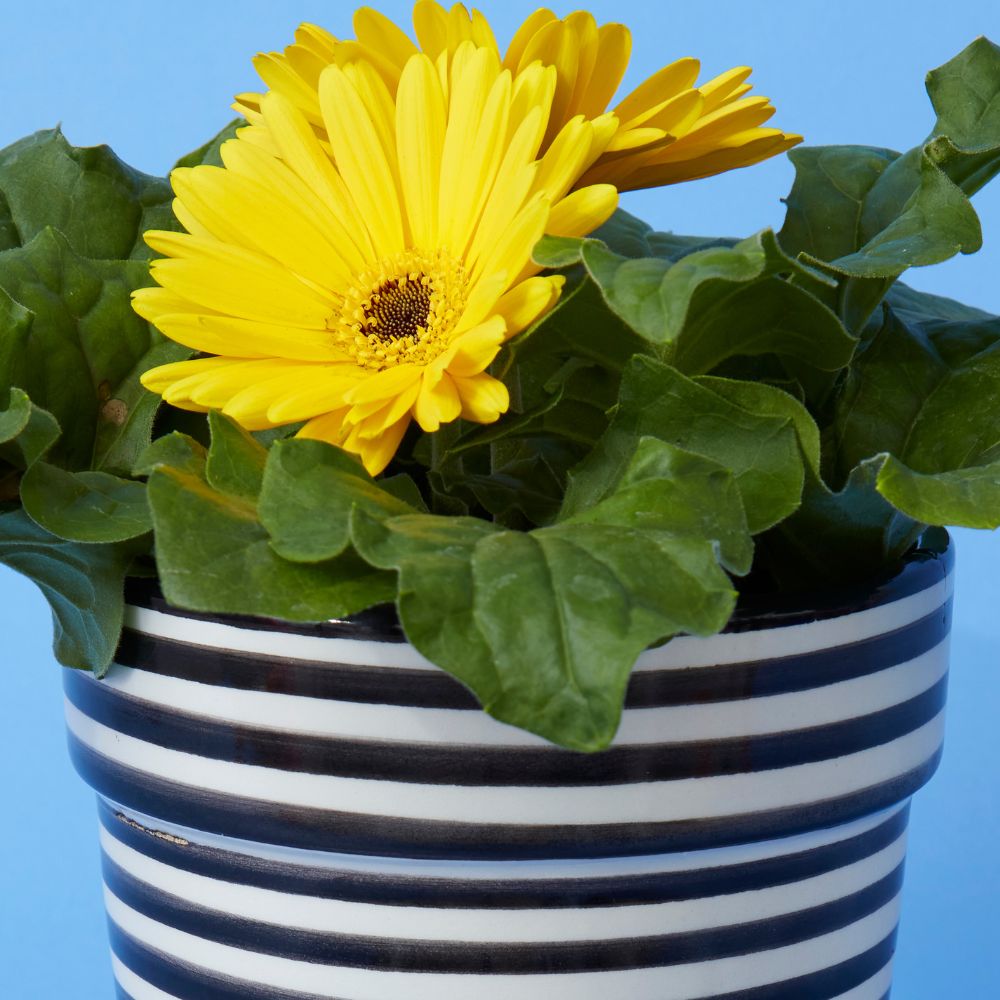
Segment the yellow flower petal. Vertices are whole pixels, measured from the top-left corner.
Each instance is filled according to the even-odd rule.
[[[484,373],[470,378],[455,376],[453,380],[460,397],[462,406],[461,416],[466,420],[486,424],[494,422],[509,409],[510,402],[509,393],[505,384]]]
[[[349,280],[354,270],[307,214],[298,210],[296,205],[288,200],[269,197],[263,185],[248,178],[214,166],[200,166],[171,178],[178,195],[192,212],[218,239],[270,257],[320,287],[331,289]]]
[[[269,357],[312,362],[337,362],[347,360],[347,355],[336,345],[327,330],[309,330],[255,322],[217,314],[203,315],[187,312],[158,312],[147,318],[163,333],[176,342],[201,352],[248,358],[262,358]],[[141,304],[135,308],[140,312]]]
[[[337,190],[312,189],[290,166],[255,143],[238,140],[224,143],[220,152],[226,169],[256,180],[268,188],[269,197],[292,201],[300,210],[315,217],[317,221],[336,241],[341,254],[360,270],[374,252],[367,228],[362,221],[361,213],[341,180]]]
[[[504,61],[503,66],[513,72],[517,72],[524,60],[524,52],[534,36],[548,23],[557,20],[557,16],[550,10],[540,7],[525,20],[515,34],[508,48]]]
[[[320,100],[328,133],[337,154],[337,164],[355,203],[366,222],[377,254],[385,258],[404,250],[403,227],[395,181],[374,125],[358,93],[342,69],[330,65],[320,79]]]
[[[350,428],[344,421],[347,411],[347,407],[321,414],[309,420],[296,434],[297,438],[321,440],[337,446],[342,446],[344,440],[349,432]]]
[[[592,75],[576,109],[588,118],[596,118],[605,111],[623,81],[631,55],[631,32],[622,24],[611,23],[601,26],[598,31],[598,50],[596,60],[596,71]]]
[[[408,414],[394,425],[388,428],[380,436],[361,439],[355,438],[350,443],[355,445],[356,451],[359,455],[366,470],[372,476],[376,476],[388,466],[400,444],[411,421]]]
[[[452,71],[452,94],[441,162],[440,189],[448,195],[439,202],[439,231],[447,244],[450,237],[467,221],[462,213],[464,207],[467,211],[468,195],[462,208],[456,205],[455,194],[470,186],[466,165],[472,152],[470,138],[476,134],[494,83],[487,53],[468,43],[458,51]],[[481,177],[474,177],[470,184],[480,183]]]
[[[438,244],[438,199],[440,187],[441,159],[447,122],[447,110],[439,79],[432,63],[426,56],[417,56],[407,63],[400,80],[396,125],[402,190],[413,240],[418,246],[432,246]]]
[[[371,405],[363,407],[353,407],[348,417],[358,424],[357,436],[361,438],[369,438],[383,434],[398,423],[404,416],[409,414],[419,395],[423,382],[418,379],[388,402],[378,401],[380,405]]]
[[[499,316],[505,321],[507,339],[511,338],[526,329],[556,304],[567,279],[562,275],[535,276],[521,282],[504,295],[497,304],[496,309]],[[456,371],[461,375],[474,373],[462,371]]]
[[[490,280],[494,274],[504,273],[510,276],[516,275],[525,262],[530,262],[531,253],[535,245],[544,233],[548,219],[550,203],[548,197],[542,193],[538,193],[517,213],[499,240],[491,246],[484,248],[483,256],[476,261],[472,274],[473,286],[482,280]]]
[[[178,314],[186,314],[222,315],[190,301],[158,285],[135,290],[131,295],[133,308],[138,315],[155,325],[161,316]]]
[[[262,108],[269,132],[273,138],[280,156],[310,190],[320,197],[329,208],[318,218],[339,246],[345,243],[357,250],[359,255],[371,254],[372,249],[370,240],[356,208],[341,177],[304,118],[293,105],[279,94],[270,94],[265,98]],[[347,256],[357,268],[359,261],[353,252]]]
[[[383,370],[363,380],[345,396],[345,401],[355,406],[378,400],[385,400],[406,389],[421,377],[421,367],[411,364],[405,364]]]
[[[191,377],[226,368],[237,362],[230,358],[213,357],[169,363],[149,370],[140,377],[141,384],[152,392],[160,394],[175,383]]]
[[[217,311],[246,319],[312,329],[324,326],[332,305],[287,270],[260,255],[234,246],[205,241],[184,234],[164,233],[146,233],[146,242],[160,253],[179,255],[176,259],[161,259],[151,262],[151,272],[159,284],[184,298]]]
[[[503,317],[495,315],[485,322],[465,333],[453,343],[447,366],[448,374],[466,377],[477,375],[485,370],[494,360],[507,337],[506,323]]]
[[[729,100],[737,91],[744,93],[743,85],[752,72],[751,67],[736,67],[702,84],[698,88],[705,98],[705,112],[709,113]]]
[[[366,47],[381,52],[390,61],[402,69],[406,64],[408,59],[418,51],[416,47],[405,34],[389,19],[379,12],[369,7],[362,7],[355,12],[353,22],[355,33],[359,42]]]
[[[438,430],[442,424],[454,421],[462,413],[462,403],[457,386],[451,377],[446,372],[441,374],[439,379],[433,380],[425,377],[413,408],[413,415],[424,432],[432,433]]]
[[[643,115],[649,108],[658,106],[694,85],[700,69],[699,61],[692,58],[682,58],[663,68],[645,81],[628,95],[613,110],[626,129],[633,120]]]
[[[416,35],[422,50],[433,60],[448,49],[448,16],[444,9],[434,0],[418,0],[413,9],[413,22]]]
[[[570,237],[584,236],[592,232],[609,219],[618,206],[618,191],[613,185],[603,184],[579,189],[553,205],[546,228],[547,235]]]
[[[511,75],[505,71],[494,82],[480,115],[473,142],[467,151],[464,168],[458,175],[456,186],[447,200],[450,204],[448,229],[441,229],[441,239],[455,254],[464,254],[474,233],[494,184],[504,153],[504,140],[507,134],[510,110],[511,90]]]
[[[344,402],[344,395],[358,383],[363,376],[353,367],[344,366],[335,368],[318,366],[314,377],[305,378],[294,387],[280,394],[275,394],[266,412],[268,419],[279,425],[310,419],[336,408],[346,413],[348,408]]]

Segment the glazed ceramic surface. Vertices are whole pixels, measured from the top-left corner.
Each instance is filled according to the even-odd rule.
[[[306,627],[181,614],[154,596],[135,599],[116,666],[105,681],[67,672],[67,716],[73,761],[98,793],[111,942],[120,998],[144,1000],[881,1000],[889,996],[910,797],[935,770],[942,744],[951,584],[951,553],[922,553],[892,580],[808,612],[745,613],[721,637],[678,640],[643,655],[632,679],[621,729],[613,749],[591,757],[561,750],[486,717],[469,694],[378,621]]]

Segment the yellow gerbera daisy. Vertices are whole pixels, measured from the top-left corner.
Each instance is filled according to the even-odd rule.
[[[699,60],[684,57],[657,72],[613,107],[619,129],[594,167],[578,183],[610,182],[621,190],[633,190],[700,178],[759,162],[794,147],[803,137],[765,126],[775,110],[766,97],[749,96],[751,68],[739,66],[698,86]],[[556,69],[556,91],[544,144],[551,143],[564,125],[579,114],[591,120],[605,113],[625,75],[631,52],[631,34],[623,24],[598,25],[591,14],[580,10],[560,19],[548,9],[539,9],[525,20],[503,55],[483,14],[457,3],[449,11],[434,0],[418,0],[412,17],[420,49],[435,60],[469,42],[489,52],[492,59],[517,76],[537,63]],[[316,25],[304,24],[284,53],[260,54],[254,63],[266,86],[295,102],[325,140],[316,87],[323,67],[363,57],[375,66],[391,93],[398,85],[403,65],[419,49],[398,26],[372,8],[361,8],[354,16],[356,40],[342,41]],[[234,106],[252,122],[260,123],[261,93],[239,94]]]
[[[252,127],[222,146],[223,165],[177,169],[172,175],[176,214],[188,233],[149,232],[145,240],[164,257],[151,264],[158,286],[135,292],[134,308],[174,341],[214,356],[159,367],[143,375],[143,384],[175,406],[195,410],[219,409],[252,431],[306,420],[300,436],[327,440],[359,455],[372,475],[387,466],[412,418],[429,433],[459,417],[488,424],[508,409],[508,389],[486,372],[504,341],[536,320],[559,299],[563,278],[539,275],[530,253],[542,234],[585,235],[606,220],[617,206],[617,191],[608,184],[569,191],[606,147],[616,128],[612,117],[570,121],[539,159],[555,89],[554,70],[539,66],[517,78],[495,66],[487,51],[468,42],[445,67],[418,53],[405,61],[395,97],[366,60],[325,66],[316,81],[320,121],[333,156],[324,149],[304,112],[279,89],[261,98],[260,114],[271,148],[262,147]]]

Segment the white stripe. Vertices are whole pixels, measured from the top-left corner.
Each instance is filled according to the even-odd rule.
[[[140,814],[104,799],[109,808],[148,830],[206,848],[269,862],[368,876],[375,875],[391,878],[438,878],[450,880],[514,881],[622,877],[694,871],[782,858],[834,845],[868,833],[897,815],[908,803],[844,825],[779,839],[704,850],[632,857],[587,859],[492,861],[414,859],[337,853],[269,845],[197,831]]]
[[[639,670],[708,666],[799,654],[828,648],[877,636],[915,621],[939,608],[953,591],[953,575],[943,582],[893,603],[831,619],[780,628],[715,636],[707,638],[681,637],[660,648],[643,653],[635,667]],[[187,643],[254,654],[296,659],[409,669],[437,669],[409,644],[308,636],[233,626],[170,615],[158,611],[130,606],[126,608],[126,624],[139,632]]]
[[[896,870],[906,856],[906,836],[866,859],[814,877],[774,887],[684,901],[611,907],[539,909],[494,909],[411,907],[350,902],[257,888],[205,877],[155,861],[115,840],[102,827],[101,842],[106,855],[129,875],[157,890],[204,908],[275,926],[322,933],[430,941],[516,944],[626,939],[716,929],[795,913],[847,897],[870,887]]]
[[[118,983],[133,1000],[177,1000],[179,999],[158,989],[136,975],[121,962],[113,952],[111,957],[113,972]]]
[[[866,952],[887,937],[898,924],[899,898],[868,917],[838,931],[796,945],[714,961],[650,969],[555,975],[517,975],[517,1000],[606,1000],[610,996],[641,1000],[695,1000],[732,991],[779,983],[829,968]],[[443,997],[474,997],[478,1000],[511,1000],[510,976],[383,972],[327,966],[269,956],[213,943],[155,922],[131,909],[106,889],[105,898],[111,920],[139,942],[190,964],[246,982],[308,993],[327,998],[349,997],[353,1000],[384,1000],[388,997],[404,997],[408,1000],[439,1000]]]
[[[588,825],[654,822],[723,817],[818,802],[876,786],[919,767],[933,756],[943,740],[943,712],[928,724],[892,742],[862,752],[816,763],[760,772],[662,782],[577,787],[467,786],[430,785],[298,773],[211,759],[161,747],[119,733],[88,718],[66,700],[67,728],[86,746],[113,761],[145,773],[223,795],[303,807],[389,817],[504,825]]]
[[[126,695],[178,712],[186,712],[221,722],[254,726],[289,733],[337,738],[452,745],[551,747],[547,740],[493,720],[483,712],[353,703],[268,692],[247,691],[174,678],[125,667],[114,667],[103,682],[82,674],[91,684],[106,684]],[[614,746],[657,744],[668,738],[671,743],[750,736],[816,727],[880,711],[915,697],[932,687],[948,672],[948,640],[913,660],[869,675],[805,691],[708,704],[625,710]]]

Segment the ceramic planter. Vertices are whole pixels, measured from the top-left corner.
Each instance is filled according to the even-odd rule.
[[[899,907],[909,798],[933,773],[941,750],[951,586],[951,552],[920,552],[892,579],[802,610],[748,609],[721,637],[677,640],[642,656],[631,683],[621,731],[612,750],[591,757],[562,751],[486,717],[463,687],[430,665],[378,618],[314,627],[179,614],[154,596],[133,597],[118,663],[105,681],[67,672],[67,718],[75,766],[98,793],[112,951],[120,998],[151,1000],[879,1000],[888,996]]]

